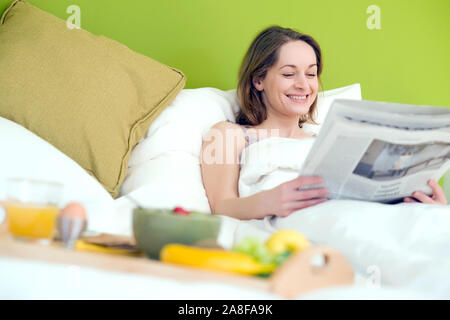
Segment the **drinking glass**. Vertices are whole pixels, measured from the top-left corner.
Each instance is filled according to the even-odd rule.
[[[43,243],[50,243],[55,231],[56,221],[63,192],[63,185],[58,183],[52,182],[18,178],[9,178],[6,185],[7,191],[7,197],[5,205],[9,227],[9,232],[14,238],[23,240],[36,241]]]

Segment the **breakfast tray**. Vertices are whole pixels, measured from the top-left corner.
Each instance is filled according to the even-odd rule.
[[[0,227],[0,256],[43,261],[50,263],[60,263],[95,268],[110,271],[121,272],[167,278],[183,282],[213,281],[244,288],[274,293],[286,298],[293,298],[303,293],[328,286],[353,284],[353,271],[345,258],[334,249],[326,247],[313,247],[299,254],[295,254],[287,260],[267,279],[212,271],[184,266],[169,264],[150,259],[138,252],[133,238],[103,234],[81,238],[84,242],[98,247],[102,246],[112,248],[112,250],[128,250],[135,254],[111,254],[106,251],[85,250],[72,250],[64,249],[59,242],[54,242],[50,245],[46,246],[14,240],[9,237]],[[322,266],[316,265],[312,262],[317,255],[324,257]]]

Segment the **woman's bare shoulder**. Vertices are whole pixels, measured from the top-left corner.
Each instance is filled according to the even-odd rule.
[[[207,141],[214,142],[221,141],[226,149],[231,148],[238,151],[239,153],[242,151],[246,144],[245,136],[243,132],[242,127],[238,124],[228,121],[221,121],[212,126],[209,130],[204,136],[203,139]]]
[[[244,135],[242,127],[238,124],[228,121],[222,121],[217,123],[211,127],[207,134],[207,136],[212,136],[221,135],[225,137],[228,136],[233,136],[238,138],[238,140],[245,140],[245,135]]]
[[[242,130],[241,126],[238,124],[228,121],[220,121],[211,127],[211,129],[215,129],[217,130],[224,131],[232,129],[237,130]]]

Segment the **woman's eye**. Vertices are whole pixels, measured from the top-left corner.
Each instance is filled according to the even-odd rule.
[[[317,75],[315,74],[308,74],[308,76],[315,77]]]
[[[294,75],[292,74],[283,74],[283,76],[287,77],[292,76]]]

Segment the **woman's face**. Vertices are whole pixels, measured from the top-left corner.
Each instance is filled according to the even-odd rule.
[[[253,84],[257,90],[262,91],[263,99],[268,111],[268,116],[289,117],[297,117],[307,114],[317,95],[318,89],[318,80],[316,58],[313,48],[304,41],[296,40],[287,43],[280,47],[278,59],[277,63],[268,70],[264,79],[253,79]]]

